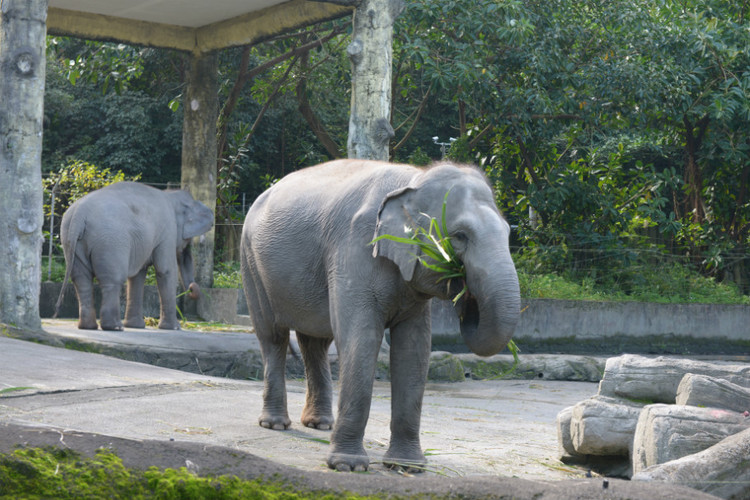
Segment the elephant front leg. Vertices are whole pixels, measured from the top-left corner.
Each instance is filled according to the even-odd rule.
[[[256,331],[260,342],[264,368],[264,380],[263,407],[259,422],[262,427],[277,430],[285,430],[292,424],[288,415],[285,379],[286,356],[289,346],[289,329],[275,329],[272,334],[261,327],[256,326]]]
[[[327,461],[328,467],[341,471],[366,471],[369,466],[369,458],[363,446],[364,433],[369,416],[377,359],[384,332],[382,328],[361,328],[351,324],[348,328],[341,329],[336,341],[340,364],[339,375],[340,391],[338,405],[338,416],[331,438],[331,449]]]
[[[157,284],[160,300],[160,320],[158,326],[159,329],[175,330],[180,330],[180,324],[177,319],[176,308],[176,296],[177,284],[176,263],[173,267],[166,270],[161,270],[155,267],[156,273]]]
[[[127,295],[125,316],[124,325],[130,328],[145,328],[145,323],[143,311],[143,304],[144,286],[148,268],[144,267],[138,274],[128,279],[127,286]]]
[[[297,337],[304,363],[307,386],[305,403],[301,418],[301,422],[305,427],[326,430],[330,430],[334,422],[332,407],[332,381],[330,367],[328,359],[328,351],[333,338],[314,338],[297,331]]]
[[[392,400],[391,433],[390,446],[384,457],[384,464],[414,471],[420,471],[426,463],[420,444],[420,432],[421,410],[428,370],[431,345],[430,308],[429,302],[420,312],[411,318],[391,327],[390,366]]]

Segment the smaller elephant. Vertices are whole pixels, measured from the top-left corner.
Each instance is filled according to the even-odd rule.
[[[194,299],[198,298],[199,289],[194,280],[194,270],[190,245],[191,239],[210,230],[214,219],[212,211],[184,190],[162,190],[132,182],[119,182],[90,193],[73,203],[63,215],[61,226],[61,238],[66,264],[66,274],[56,308],[59,311],[67,282],[72,279],[79,303],[79,329],[97,329],[92,280],[97,277],[102,293],[100,325],[103,330],[123,330],[120,314],[120,294],[123,283],[127,280],[127,301],[124,326],[144,329],[143,302],[143,290],[148,268],[154,266],[160,299],[160,329],[180,329],[176,311],[176,295],[178,275],[183,285]]]

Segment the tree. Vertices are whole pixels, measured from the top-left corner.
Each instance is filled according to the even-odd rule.
[[[39,299],[41,272],[42,191],[41,172],[42,131],[45,65],[45,25],[47,0],[5,0],[0,11],[0,65],[3,69],[0,79],[0,155],[0,170],[3,178],[0,184],[0,238],[5,244],[5,250],[0,253],[0,322],[34,330],[40,330]]]
[[[661,241],[642,239],[644,225],[671,239],[670,249],[690,256],[707,271],[716,272],[732,263],[734,277],[748,272],[736,269],[748,258],[748,168],[749,121],[747,2],[729,3],[711,0],[630,2],[520,2],[410,1],[397,29],[398,68],[406,68],[400,81],[404,103],[412,102],[415,119],[430,119],[429,102],[423,111],[424,95],[439,94],[443,114],[452,116],[452,132],[461,137],[450,150],[453,158],[483,163],[497,183],[500,204],[521,229],[526,247],[545,248],[538,256],[564,269],[573,269],[582,262],[580,252],[615,250],[625,256],[632,245],[658,245]],[[598,259],[602,266],[613,266],[605,259]]]

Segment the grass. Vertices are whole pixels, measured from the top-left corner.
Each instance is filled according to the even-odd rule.
[[[0,396],[6,395],[12,393],[21,391],[30,390],[34,389],[34,387],[9,387],[0,390]]]
[[[52,498],[59,499],[100,498],[163,499],[197,500],[206,498],[232,500],[237,499],[290,500],[319,498],[331,500],[349,498],[359,499],[372,498],[359,496],[346,492],[310,492],[281,483],[258,479],[254,480],[245,480],[232,476],[200,477],[193,474],[183,467],[178,470],[152,467],[145,471],[126,468],[119,457],[109,450],[100,449],[92,459],[70,450],[53,448],[31,448],[17,450],[0,456],[0,498]]]

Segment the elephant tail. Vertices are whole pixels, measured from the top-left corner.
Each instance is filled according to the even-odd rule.
[[[73,266],[75,262],[75,254],[78,241],[83,235],[85,227],[85,219],[80,219],[74,216],[75,207],[71,207],[64,216],[61,225],[61,237],[66,263],[66,270],[59,295],[55,307],[53,319],[58,317],[62,303],[64,299],[65,291],[72,275]]]

